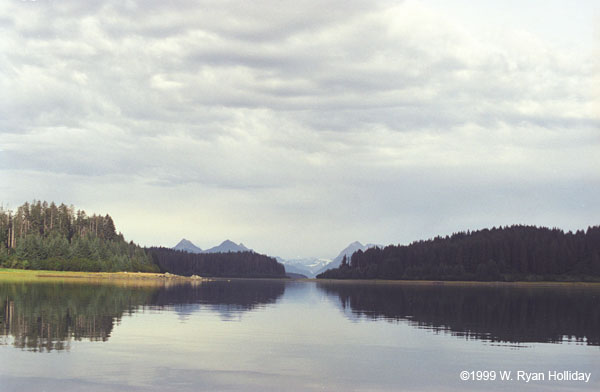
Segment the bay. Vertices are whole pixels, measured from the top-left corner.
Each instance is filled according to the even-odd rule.
[[[559,390],[599,390],[600,384],[600,289],[593,285],[508,285],[290,281],[278,280],[223,280],[175,285],[149,285],[56,281],[0,283],[0,391],[196,391],[201,390],[248,391],[335,391],[354,390],[358,391]],[[548,380],[549,371],[591,372],[589,382]],[[519,372],[543,374],[546,379],[528,382],[518,377]],[[477,380],[478,372],[494,372],[496,380]],[[511,372],[511,379],[499,380],[501,371]],[[460,372],[467,371],[471,379],[462,382]]]

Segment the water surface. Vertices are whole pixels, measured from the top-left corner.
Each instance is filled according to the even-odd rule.
[[[600,389],[600,288],[565,286],[538,287],[296,282],[277,280],[230,280],[166,286],[143,286],[55,281],[36,283],[0,283],[0,391],[42,390],[47,391],[85,391],[309,390],[436,390],[596,390]],[[578,371],[592,373],[589,383],[573,381],[460,381],[462,371],[492,370],[518,372]]]

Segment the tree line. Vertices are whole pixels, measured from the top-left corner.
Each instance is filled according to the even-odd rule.
[[[205,253],[195,254],[162,247],[154,247],[148,249],[154,261],[159,267],[161,271],[186,276],[197,275],[211,277],[285,277],[285,269],[283,265],[277,262],[274,258],[249,251],[241,252],[215,253]]]
[[[25,203],[14,211],[0,207],[0,267],[7,268],[85,271],[133,271],[156,272],[158,268],[144,250],[132,242],[127,242],[121,233],[117,233],[113,220],[108,214],[104,216],[94,214],[89,216],[82,210],[76,210],[73,206],[57,205],[53,202],[35,201]]]
[[[516,225],[503,227],[456,233],[449,236],[414,242],[409,245],[391,245],[384,248],[371,248],[365,251],[358,250],[348,260],[345,256],[339,268],[327,270],[316,278],[351,279],[466,280],[494,281],[535,280],[600,280],[600,226],[589,227],[586,231],[566,232],[555,228]]]

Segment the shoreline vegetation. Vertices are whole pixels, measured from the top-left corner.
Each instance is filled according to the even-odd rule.
[[[146,249],[161,271],[168,271],[175,274],[187,276],[195,274],[205,276],[227,278],[285,278],[285,267],[272,257],[267,256],[251,251],[219,253],[191,253],[167,248],[155,247]]]
[[[155,264],[159,267],[160,271],[167,271],[175,274],[187,276],[195,274],[204,276],[230,278],[236,277],[243,278],[285,278],[285,267],[274,258],[251,251],[219,253],[192,253],[161,247],[146,248]]]
[[[5,210],[0,206],[0,268],[31,270],[74,271],[112,273],[122,272],[169,273],[181,276],[228,277],[285,277],[284,266],[271,257],[252,252],[239,252],[200,254],[192,254],[159,247],[144,248],[131,241],[127,242],[122,233],[116,231],[115,225],[110,215],[87,215],[85,211],[63,204],[57,205],[53,202],[39,201],[26,202],[15,211]]]
[[[502,227],[455,233],[449,236],[416,241],[408,245],[391,245],[371,248],[365,251],[359,250],[349,257],[345,256],[338,268],[332,268],[318,275],[316,279],[428,281],[547,282],[600,282],[600,225],[574,232],[533,226],[515,225]],[[68,277],[60,271],[113,274],[111,279],[124,279],[123,275],[147,272],[146,278],[174,274],[181,277],[196,276],[215,278],[286,278],[285,267],[274,258],[254,251],[198,254],[161,247],[145,248],[125,239],[122,233],[118,232],[110,215],[89,215],[70,206],[33,200],[24,204],[15,211],[0,208],[0,269],[57,271],[46,275]]]
[[[556,228],[552,229],[533,226],[514,225],[510,226],[456,233],[451,236],[441,237],[413,242],[408,245],[393,245],[371,248],[365,251],[359,250],[349,257],[344,257],[339,267],[325,271],[316,277],[323,279],[381,279],[404,280],[473,281],[600,281],[600,226],[588,227],[587,231],[565,232]]]
[[[314,282],[319,284],[362,285],[395,285],[418,286],[451,286],[522,287],[571,287],[600,289],[600,282],[580,281],[470,281],[417,280],[370,279],[320,279],[314,278],[292,279],[279,277],[275,278],[253,277],[214,277],[184,276],[167,273],[123,272],[95,272],[11,269],[0,268],[0,283],[8,281],[15,282],[50,281],[63,280],[84,282],[95,281],[121,283],[151,282],[162,283],[178,283],[220,281],[266,280],[271,281],[275,280],[305,282]]]
[[[162,272],[143,248],[131,241],[127,242],[122,233],[117,232],[112,218],[108,215],[87,215],[85,211],[63,204],[57,205],[53,202],[34,201],[30,203],[26,202],[15,211],[0,209],[0,268],[67,271],[110,272],[128,271],[133,272]]]
[[[542,288],[553,287],[575,287],[600,289],[600,281],[501,281],[452,280],[408,280],[386,279],[338,279],[316,278],[308,278],[306,279],[298,279],[299,281],[316,282],[319,284],[338,284],[342,285],[346,284],[357,285],[355,284],[376,285],[393,285],[436,286],[470,286],[475,287],[479,286],[492,287],[538,287]]]

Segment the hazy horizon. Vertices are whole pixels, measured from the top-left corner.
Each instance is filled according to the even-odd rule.
[[[556,227],[573,231],[600,223],[600,3],[592,1],[469,2],[465,1],[268,1],[257,3],[220,1],[70,2],[11,1],[0,4],[0,202],[11,209],[34,199],[68,204],[92,214],[111,214],[119,231],[139,245],[172,247],[185,237],[204,250],[227,239],[272,256],[333,258],[350,243],[404,244],[454,232],[517,224]]]

